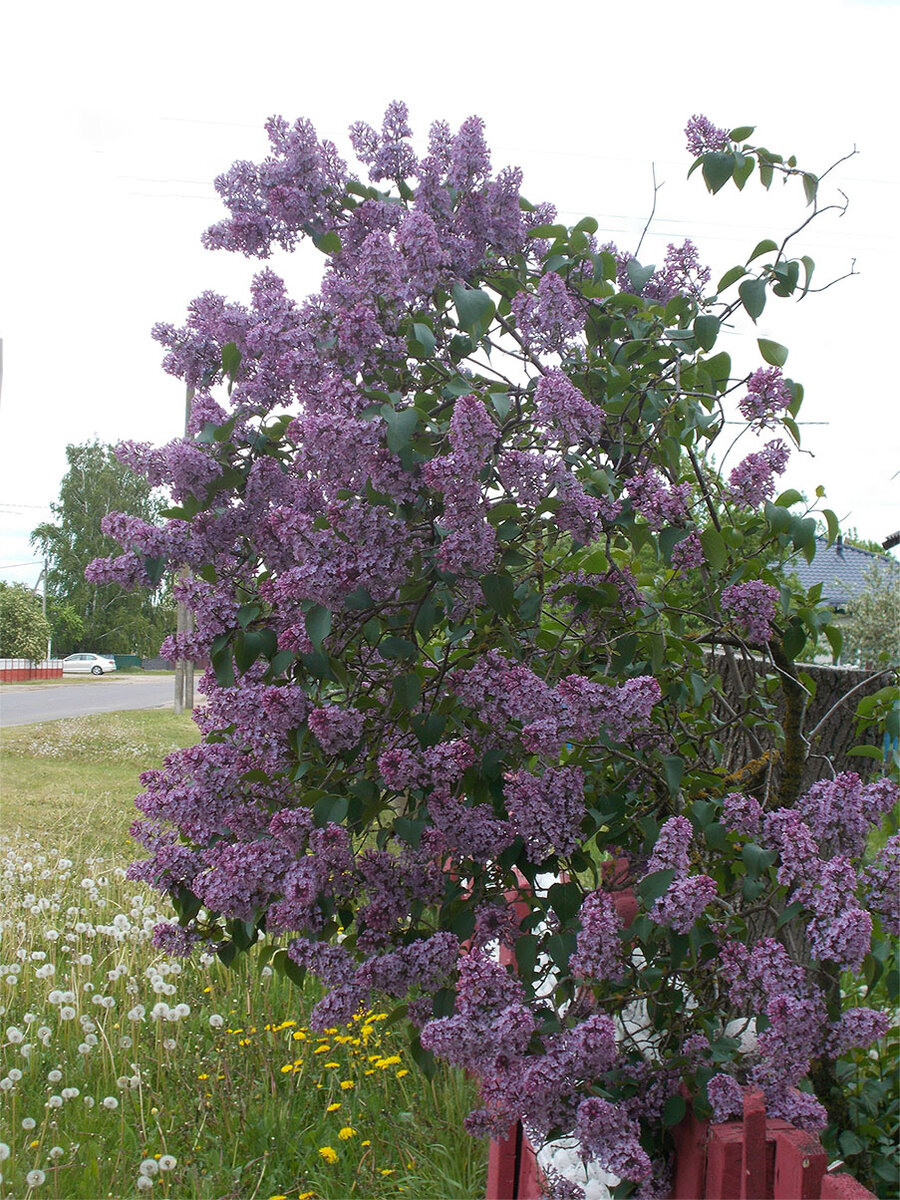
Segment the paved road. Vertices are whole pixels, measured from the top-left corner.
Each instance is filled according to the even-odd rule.
[[[95,678],[49,683],[4,685],[0,691],[0,726],[11,726],[76,716],[84,714],[173,706],[174,684],[172,676],[130,676],[121,678]]]

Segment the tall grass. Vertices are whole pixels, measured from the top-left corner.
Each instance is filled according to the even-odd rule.
[[[164,713],[139,713],[20,728],[2,735],[3,832],[0,842],[0,1100],[3,1111],[0,1197],[92,1198],[143,1195],[178,1198],[359,1197],[476,1197],[484,1194],[486,1147],[463,1134],[461,1121],[474,1102],[471,1084],[460,1074],[443,1069],[428,1083],[408,1058],[403,1026],[388,1023],[386,1010],[360,1014],[348,1027],[314,1035],[305,1017],[318,995],[312,987],[301,989],[249,959],[228,970],[210,955],[185,961],[169,959],[150,944],[152,926],[172,914],[161,898],[125,878],[127,824],[138,771],[158,762],[161,750],[193,740],[192,727]],[[35,836],[34,826],[42,809],[48,833]],[[79,769],[91,763],[91,783],[86,787]]]

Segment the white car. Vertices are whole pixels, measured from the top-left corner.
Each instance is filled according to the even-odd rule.
[[[113,658],[92,653],[74,653],[63,660],[63,674],[70,674],[90,674],[99,676],[116,670],[116,664]]]

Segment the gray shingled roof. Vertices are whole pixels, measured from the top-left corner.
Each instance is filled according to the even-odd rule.
[[[897,572],[900,579],[900,565],[895,559],[845,544],[839,539],[829,547],[824,538],[817,538],[816,554],[811,564],[799,553],[786,564],[787,571],[797,576],[802,586],[807,589],[818,583],[823,583],[822,602],[836,608],[844,608],[867,586],[866,575],[872,571],[892,570]]]

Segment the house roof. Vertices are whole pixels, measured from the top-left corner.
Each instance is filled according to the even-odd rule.
[[[900,571],[900,566],[894,558],[861,549],[844,543],[840,537],[829,547],[825,538],[816,538],[816,554],[811,564],[807,563],[805,557],[799,554],[792,557],[786,565],[788,572],[797,576],[802,587],[808,589],[818,583],[823,583],[822,602],[836,608],[843,608],[868,586],[867,575],[873,571]]]

